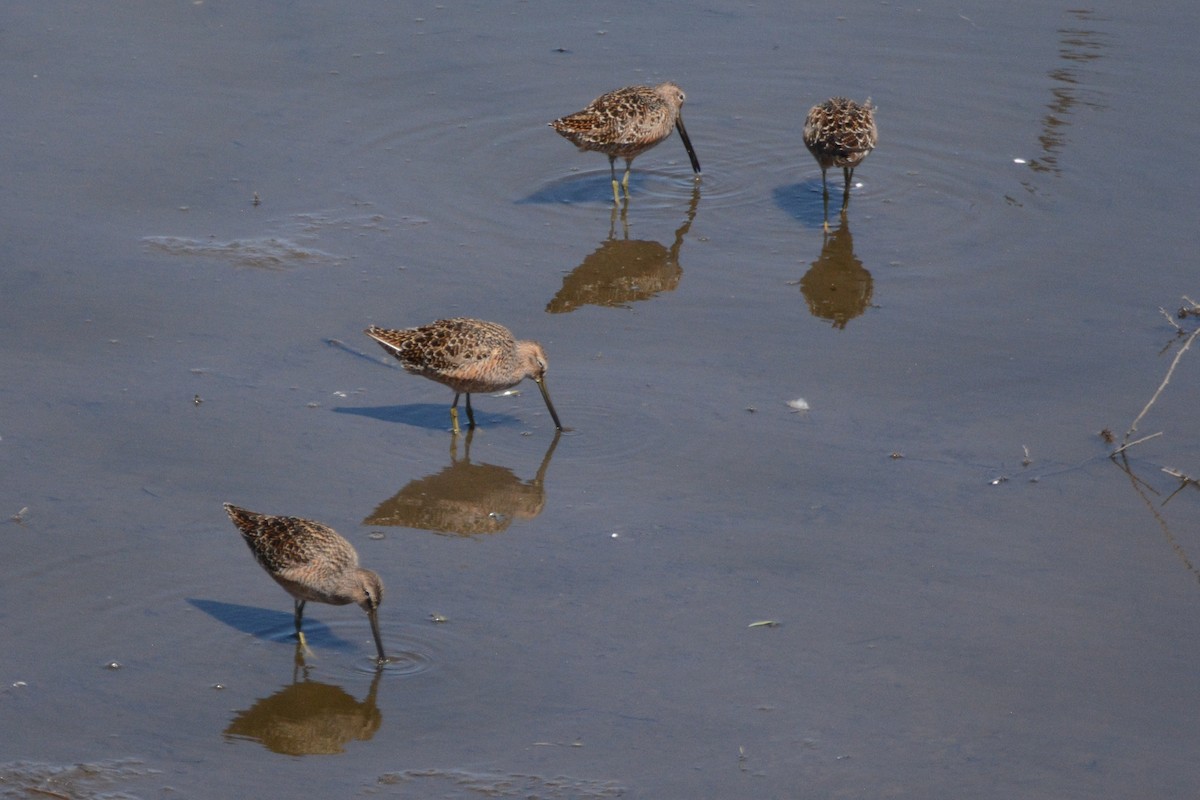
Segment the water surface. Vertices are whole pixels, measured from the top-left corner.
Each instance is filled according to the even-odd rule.
[[[8,8],[0,57],[7,108],[2,187],[0,458],[0,616],[4,619],[0,783],[60,795],[519,797],[1187,797],[1198,793],[1198,492],[1160,469],[1200,475],[1200,350],[1187,353],[1137,434],[1164,433],[1129,451],[1128,472],[1108,460],[1102,428],[1121,436],[1155,391],[1182,342],[1163,314],[1200,295],[1194,256],[1198,159],[1186,144],[1200,123],[1189,97],[1199,12],[1183,2],[1154,7],[865,3],[823,10],[667,3],[610,14],[563,4],[217,3],[98,5],[53,1]],[[546,346],[552,398],[569,430],[558,439],[537,392],[474,399],[479,428],[468,443],[447,433],[450,390],[403,373],[361,333],[367,325],[405,326],[455,314],[493,319]],[[254,563],[220,508],[222,502],[317,519],[341,530],[388,585],[380,623],[397,663],[375,675],[367,620],[355,608],[310,607],[312,655],[295,651],[290,600]],[[627,209],[613,210],[605,158],[577,152],[545,125],[608,89],[671,78],[689,92],[684,114],[705,174],[698,185],[676,137],[637,159]],[[877,103],[881,145],[858,170],[847,216],[823,236],[819,171],[798,138],[807,107],[835,93]]]

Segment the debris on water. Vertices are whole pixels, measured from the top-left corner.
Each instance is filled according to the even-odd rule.
[[[780,626],[780,622],[773,620],[762,620],[760,621],[753,622],[748,625],[749,628],[764,627],[774,628]]]
[[[194,239],[176,236],[152,236],[143,238],[142,243],[154,252],[191,259],[202,257],[218,259],[237,266],[273,270],[280,270],[307,264],[338,264],[344,262],[345,258],[312,248],[285,237],[269,236],[227,241],[212,239]]]
[[[798,398],[787,401],[786,405],[794,412],[807,412],[810,408],[809,403],[803,398]]]
[[[434,612],[429,615],[429,620],[435,624],[442,624],[448,622],[448,617],[442,614]]]

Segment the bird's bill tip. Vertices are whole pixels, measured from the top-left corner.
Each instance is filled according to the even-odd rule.
[[[387,664],[389,660],[385,653],[379,628],[377,612],[374,608],[367,611],[371,625],[373,636],[377,649],[377,658],[376,663],[380,666]]]
[[[550,398],[546,385],[544,376],[534,379],[538,386],[548,410],[555,424],[556,429],[560,431],[564,430],[562,424]]]

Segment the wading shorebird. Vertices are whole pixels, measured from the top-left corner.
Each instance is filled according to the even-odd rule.
[[[803,142],[821,167],[825,215],[824,230],[829,233],[828,214],[828,191],[826,181],[826,170],[832,167],[841,167],[844,175],[844,191],[841,211],[845,212],[848,204],[850,185],[854,170],[876,146],[878,137],[874,114],[875,109],[869,99],[861,105],[844,97],[835,97],[812,107],[808,113],[803,130]]]
[[[682,89],[674,82],[665,82],[655,86],[630,86],[601,95],[581,111],[555,120],[548,124],[583,151],[598,151],[608,156],[615,203],[620,204],[619,187],[624,189],[625,197],[629,197],[628,184],[631,165],[634,158],[667,138],[673,129],[677,129],[689,156],[694,172],[699,175],[701,168],[685,128],[680,111],[686,98]],[[626,166],[622,182],[618,183],[615,173],[615,159],[624,158]]]
[[[377,665],[387,663],[379,630],[377,612],[383,598],[383,584],[377,573],[358,566],[358,555],[351,543],[332,529],[320,523],[300,518],[260,514],[226,503],[224,508],[264,570],[295,599],[295,630],[302,646],[308,649],[302,629],[303,609],[308,600],[336,605],[357,604],[367,613],[378,653]]]
[[[516,340],[508,329],[496,323],[467,318],[441,319],[421,327],[405,329],[386,329],[371,325],[365,332],[401,363],[406,371],[426,377],[454,389],[455,395],[450,410],[453,434],[460,433],[457,408],[460,395],[466,394],[466,410],[470,429],[475,427],[470,395],[474,393],[503,391],[528,378],[535,380],[557,429],[563,429],[545,384],[548,361],[540,343],[528,340]]]

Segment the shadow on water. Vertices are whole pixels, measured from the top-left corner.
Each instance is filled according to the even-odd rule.
[[[556,180],[528,195],[515,201],[517,205],[536,204],[534,205],[600,203],[614,206],[611,177],[608,171],[587,171],[573,174]],[[666,181],[674,182],[679,178],[675,175],[657,172],[653,170],[636,170],[630,173],[629,192],[636,205],[637,195],[654,194],[654,184]],[[629,201],[624,199],[621,205],[627,205]]]
[[[277,611],[242,605],[209,600],[188,598],[187,602],[216,620],[237,630],[265,641],[281,641],[295,638],[294,613]],[[340,651],[351,651],[357,649],[353,643],[337,636],[328,626],[310,617],[305,617],[303,629],[307,640],[312,647]]]
[[[371,407],[332,407],[335,413],[355,415],[390,423],[396,423],[429,430],[450,430],[450,401],[443,405],[430,403]],[[520,418],[504,413],[486,413],[475,409],[476,421],[481,426],[497,427],[507,425],[522,425]],[[375,358],[336,339],[327,339],[327,344],[373,364],[397,371],[402,371],[402,367]],[[504,396],[523,394],[520,390],[512,389],[503,392]]]
[[[572,204],[598,202],[612,203],[612,187],[610,175],[606,172],[575,174],[559,179],[549,184],[527,196],[516,201],[517,205],[532,204]],[[631,175],[630,182],[630,193],[644,182],[641,178]]]
[[[675,232],[673,242],[669,248],[655,241],[629,239],[628,204],[612,208],[608,238],[577,267],[563,279],[563,285],[546,307],[547,313],[567,313],[589,304],[606,307],[627,307],[629,303],[652,298],[663,292],[672,291],[678,287],[683,271],[679,262],[682,243],[696,216],[700,194],[698,185],[693,190],[685,221]],[[623,233],[622,239],[616,236],[616,227],[619,216]]]
[[[854,253],[848,219],[843,215],[837,228],[824,236],[821,253],[798,283],[811,313],[817,318],[829,320],[835,328],[844,329],[848,321],[862,315],[871,304],[873,293],[873,277]]]
[[[546,503],[544,482],[553,453],[561,437],[561,432],[556,432],[533,478],[523,482],[511,469],[497,465],[471,463],[470,450],[473,432],[468,431],[465,436],[464,458],[458,459],[458,437],[452,437],[449,466],[434,474],[411,481],[390,498],[382,502],[364,521],[365,525],[400,526],[462,536],[497,533],[507,529],[515,519],[532,519],[540,514]]]
[[[775,187],[772,192],[775,204],[794,220],[809,228],[823,228],[825,219],[822,184],[819,177],[797,183]]]
[[[415,404],[361,408],[336,407],[332,409],[335,413],[355,415],[390,423],[397,423],[430,430],[450,430],[449,401],[445,404]],[[521,421],[518,417],[501,413],[491,413],[481,412],[476,406],[475,413],[478,426],[496,427],[506,425],[520,425]]]
[[[339,686],[311,680],[301,647],[297,645],[291,682],[271,695],[257,700],[250,708],[237,712],[223,732],[227,739],[254,740],[273,752],[288,755],[341,754],[349,741],[369,741],[381,728],[382,716],[377,703],[377,693],[383,670],[377,670],[364,699],[360,702]]]

